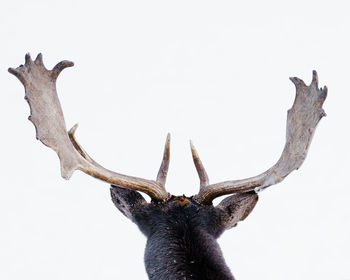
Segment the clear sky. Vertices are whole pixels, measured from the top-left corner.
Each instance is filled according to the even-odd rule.
[[[224,234],[219,240],[227,263],[238,280],[262,279],[269,280],[350,279],[350,199],[349,96],[350,32],[349,1],[104,1],[29,1],[19,0],[2,2],[0,12],[0,95],[1,143],[0,147],[2,182],[0,190],[0,279],[73,280],[147,279],[143,263],[145,240],[138,228],[116,210],[110,200],[108,185],[77,171],[69,182],[61,179],[57,155],[35,139],[35,129],[27,119],[30,109],[23,99],[24,91],[18,80],[7,72],[7,67],[16,67],[24,62],[25,53],[30,52],[33,57],[42,51],[45,65],[50,68],[63,59],[75,61],[75,67],[64,70],[58,79],[57,87],[68,128],[79,122],[77,138],[93,158],[108,168],[126,174],[154,180],[160,164],[164,142],[168,132],[172,134],[171,159],[167,188],[170,193],[191,195],[198,192],[199,181],[190,154],[189,139],[193,140],[212,182],[255,176],[273,165],[278,158],[284,145],[286,113],[293,103],[295,88],[288,78],[295,75],[310,84],[313,69],[318,70],[320,86],[327,85],[329,89],[324,108],[328,116],[320,121],[307,158],[300,170],[294,172],[283,182],[261,193],[258,204],[249,218]]]

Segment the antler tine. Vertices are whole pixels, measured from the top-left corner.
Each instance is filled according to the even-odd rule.
[[[34,62],[34,63],[38,65],[42,65],[43,67],[44,63],[43,65],[42,55],[43,54],[39,53],[36,58]]]
[[[65,68],[73,66],[73,62],[67,61],[63,61],[57,64],[52,70],[48,70],[44,67],[41,54],[33,61],[28,53],[25,57],[25,65],[22,65],[15,69],[9,67],[9,72],[15,75],[21,81],[25,88],[25,97],[29,104],[31,112],[29,119],[32,121],[36,129],[37,138],[44,144],[54,150],[59,155],[61,166],[61,174],[63,178],[69,179],[74,171],[78,169],[94,177],[114,185],[146,193],[155,201],[164,201],[168,199],[169,195],[166,191],[163,185],[155,181],[120,174],[109,170],[96,163],[83,149],[76,140],[74,134],[77,124],[67,133],[64,117],[56,90],[56,80],[61,71]]]
[[[200,203],[207,204],[211,204],[213,199],[222,195],[255,190],[257,192],[280,182],[294,170],[298,169],[301,166],[305,159],[318,122],[326,115],[322,107],[327,95],[327,87],[318,89],[318,77],[316,71],[313,71],[312,83],[308,87],[301,79],[294,77],[289,79],[296,85],[296,96],[292,107],[288,112],[287,117],[286,140],[285,146],[279,160],[276,164],[262,174],[246,179],[223,182],[207,186],[201,189],[195,199]]]
[[[164,150],[162,162],[158,173],[157,175],[157,179],[156,180],[160,185],[165,186],[166,180],[167,175],[169,166],[170,158],[170,143],[171,137],[169,132],[167,135],[167,136],[165,145]]]
[[[201,160],[200,159],[197,151],[192,141],[190,141],[190,144],[192,156],[196,169],[200,179],[200,190],[209,185],[209,178],[206,172]]]

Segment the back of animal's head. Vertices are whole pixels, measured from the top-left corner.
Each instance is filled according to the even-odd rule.
[[[205,232],[216,238],[225,230],[235,226],[240,221],[247,217],[254,207],[258,199],[258,195],[254,192],[249,192],[232,195],[225,199],[215,207],[211,203],[210,205],[198,203],[193,197],[179,196],[171,196],[167,201],[158,203],[152,202],[148,203],[138,192],[115,186],[111,186],[111,197],[116,207],[128,218],[137,224],[142,232],[148,237],[153,234],[166,231],[175,233],[187,228],[190,230]]]

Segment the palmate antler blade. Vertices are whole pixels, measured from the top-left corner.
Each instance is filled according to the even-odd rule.
[[[31,110],[31,114],[29,118],[35,126],[37,139],[55,151],[59,155],[61,166],[61,173],[63,178],[69,179],[74,171],[78,169],[94,177],[114,185],[139,191],[146,193],[155,201],[165,201],[169,196],[162,184],[155,181],[119,174],[104,168],[89,157],[75,139],[74,134],[77,126],[74,126],[68,134],[66,128],[63,114],[56,90],[56,80],[61,71],[65,68],[73,66],[73,62],[63,61],[59,63],[51,70],[47,70],[43,64],[42,55],[38,55],[34,62],[28,53],[25,58],[25,65],[22,65],[15,69],[10,68],[9,72],[16,76],[24,85],[26,94],[25,98],[28,102]]]
[[[280,158],[275,165],[263,173],[257,176],[241,180],[227,181],[203,187],[195,198],[199,203],[210,204],[215,198],[226,194],[230,194],[240,192],[245,192],[254,190],[259,191],[269,186],[279,183],[291,172],[299,168],[305,159],[313,136],[317,125],[321,118],[326,115],[322,107],[327,95],[327,87],[318,89],[318,79],[316,71],[313,71],[313,76],[312,83],[308,86],[300,79],[295,77],[290,79],[296,85],[296,97],[292,108],[288,111],[287,120],[286,143],[284,149]]]

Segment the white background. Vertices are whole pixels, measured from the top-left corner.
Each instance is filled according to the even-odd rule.
[[[77,138],[93,158],[108,168],[125,174],[154,179],[160,163],[166,134],[172,133],[171,161],[167,189],[170,193],[191,195],[197,193],[199,181],[191,159],[188,139],[194,141],[212,182],[253,176],[269,168],[278,158],[284,145],[286,112],[294,100],[295,89],[288,76],[297,76],[310,84],[312,69],[318,70],[320,86],[327,85],[330,90],[324,108],[328,116],[320,122],[307,158],[301,169],[292,173],[284,182],[263,192],[252,214],[235,228],[224,233],[219,241],[229,266],[238,280],[263,279],[350,279],[350,259],[349,106],[350,18],[348,1],[61,1],[2,1],[0,13],[0,93],[1,144],[0,231],[0,279],[8,280],[31,279],[100,279],[147,279],[143,263],[145,239],[136,227],[114,208],[109,196],[109,186],[77,171],[69,182],[61,179],[57,155],[35,139],[35,127],[26,119],[30,109],[23,99],[24,91],[18,80],[7,72],[7,67],[16,67],[24,62],[24,54],[29,51],[34,58],[39,51],[43,53],[45,65],[50,68],[63,59],[75,61],[75,67],[65,70],[59,77],[57,87],[68,127],[79,121]]]

